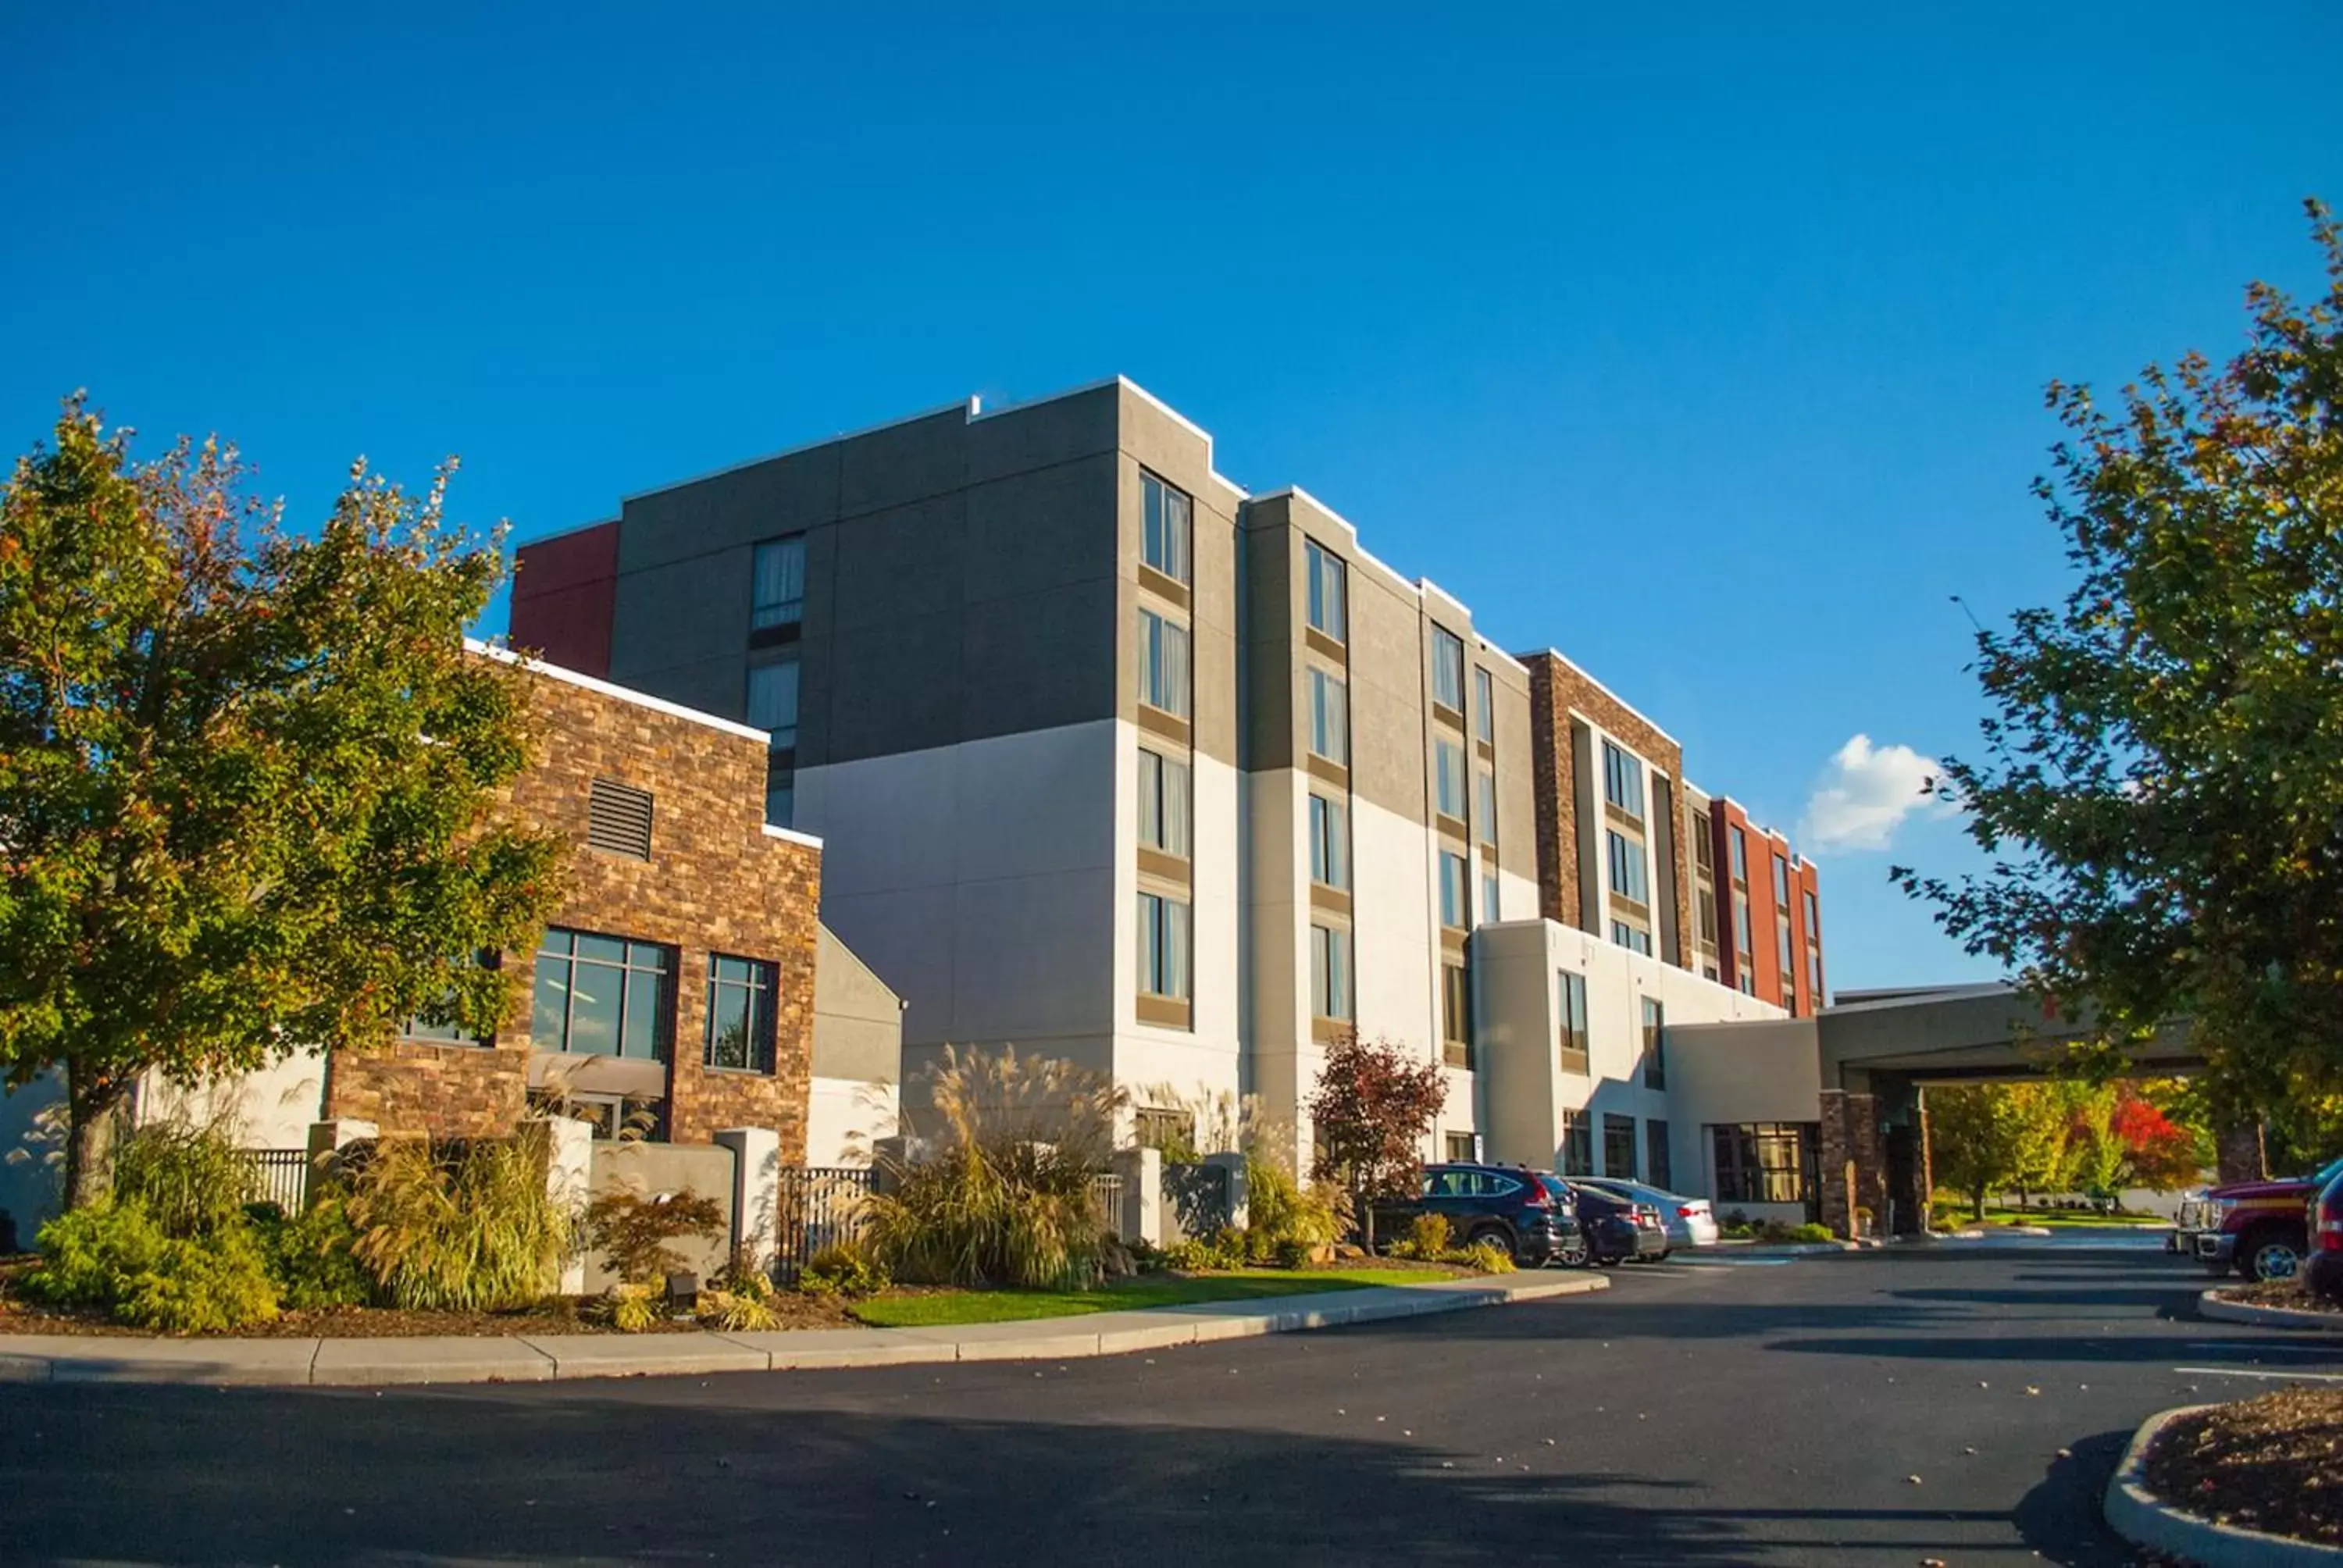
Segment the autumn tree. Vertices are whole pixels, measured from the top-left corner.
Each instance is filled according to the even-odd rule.
[[[60,1071],[69,1110],[65,1197],[77,1206],[105,1192],[114,1114],[149,1070],[184,1081],[251,1069],[297,1050],[378,1040],[407,1015],[487,1033],[500,1022],[512,978],[473,961],[480,951],[529,947],[558,897],[559,841],[492,816],[493,802],[529,758],[523,669],[465,651],[463,634],[501,578],[500,541],[472,537],[443,518],[445,470],[421,499],[368,474],[361,462],[319,530],[297,534],[252,496],[234,449],[182,441],[156,461],[133,462],[126,440],[75,399],[0,491],[0,1067],[12,1089]]]
[[[1313,1176],[1337,1184],[1348,1194],[1368,1250],[1374,1248],[1373,1200],[1413,1193],[1422,1171],[1421,1148],[1445,1101],[1446,1076],[1441,1066],[1384,1040],[1363,1041],[1353,1032],[1329,1049],[1310,1104],[1313,1145]]]
[[[1892,872],[1971,953],[1990,955],[2073,1016],[2087,1007],[2112,1043],[2187,1017],[2225,1116],[2265,1111],[2343,1091],[2343,235],[2316,202],[2309,217],[2328,279],[2323,297],[2304,307],[2263,283],[2248,288],[2249,343],[2221,369],[2192,353],[2168,369],[2151,367],[2107,408],[2087,387],[2053,384],[2047,400],[2067,430],[2037,491],[2066,542],[2075,583],[2061,606],[2020,610],[2006,628],[1978,631],[1975,668],[1991,709],[1977,758],[1947,760],[1940,793],[1961,809],[1990,869],[1956,880]]]

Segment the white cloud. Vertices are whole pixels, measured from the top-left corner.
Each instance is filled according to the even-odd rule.
[[[1817,782],[1805,809],[1800,829],[1801,843],[1815,850],[1884,850],[1897,829],[1912,814],[1942,815],[1948,809],[1926,791],[1941,775],[1940,763],[1903,745],[1875,746],[1867,735],[1856,733],[1836,752]]]

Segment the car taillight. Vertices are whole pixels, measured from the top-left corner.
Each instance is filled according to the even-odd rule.
[[[1678,1217],[1688,1219],[1695,1217],[1697,1211],[1695,1206],[1690,1205],[1680,1205],[1676,1211]]]
[[[1526,1207],[1540,1209],[1553,1208],[1553,1196],[1540,1184],[1533,1183],[1528,1190],[1529,1195],[1523,1201]]]
[[[2321,1251],[2332,1252],[2343,1252],[2343,1217],[2322,1219],[2319,1228],[2319,1246]]]

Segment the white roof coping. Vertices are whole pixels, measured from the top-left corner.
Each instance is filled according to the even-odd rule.
[[[1617,694],[1589,671],[1550,646],[1544,652],[1548,656],[1574,671],[1625,711],[1646,725],[1663,739],[1681,748],[1681,742],[1666,729]]]
[[[770,745],[770,732],[732,720],[724,719],[540,660],[523,658],[512,650],[468,637],[463,640],[466,650],[500,661],[516,664],[528,670],[607,697],[742,738]]]
[[[788,828],[769,823],[762,825],[761,830],[765,836],[820,849],[823,847],[824,841],[820,837],[806,834]]]

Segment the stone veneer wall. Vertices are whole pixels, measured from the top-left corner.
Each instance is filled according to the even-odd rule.
[[[1886,1221],[1886,1182],[1885,1153],[1874,1095],[1826,1089],[1820,1093],[1820,1222],[1842,1237],[1854,1236],[1854,1208],[1869,1208],[1875,1227],[1884,1227]]]
[[[1671,825],[1673,893],[1684,968],[1698,969],[1688,843],[1689,822],[1681,747],[1627,709],[1580,670],[1549,651],[1519,656],[1530,675],[1533,763],[1541,915],[1575,928],[1602,933],[1608,929],[1599,918],[1590,925],[1579,905],[1580,875],[1575,761],[1570,715],[1574,710],[1632,749],[1669,779],[1669,795],[1676,819]]]
[[[705,1143],[721,1128],[755,1125],[777,1131],[784,1164],[803,1163],[809,1087],[820,857],[818,847],[766,833],[762,820],[767,749],[761,740],[538,672],[531,698],[540,722],[538,761],[513,785],[505,808],[558,830],[574,844],[569,892],[553,924],[668,945],[676,950],[667,1136],[674,1142]],[[525,1104],[534,954],[507,953],[502,961],[517,977],[511,1014],[491,1050],[401,1041],[375,1050],[336,1052],[328,1073],[327,1114],[456,1137],[508,1131]],[[774,1073],[717,1071],[702,1066],[710,954],[772,960],[779,970]],[[651,857],[646,861],[587,847],[589,789],[598,777],[654,796]]]

